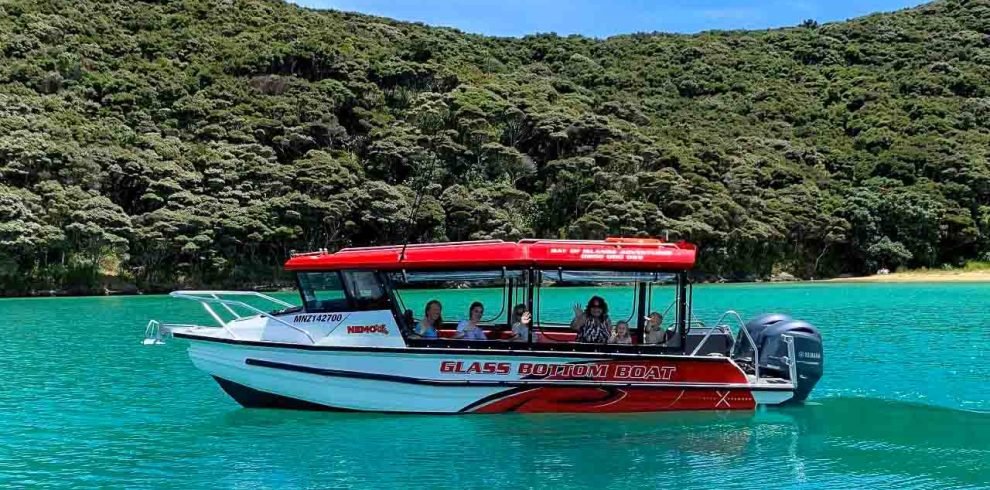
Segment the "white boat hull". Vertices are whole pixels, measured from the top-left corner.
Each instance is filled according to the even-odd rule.
[[[415,413],[570,412],[633,412],[679,410],[716,410],[751,409],[760,404],[772,405],[786,402],[794,396],[793,386],[785,382],[769,383],[750,379],[728,358],[543,352],[481,351],[474,349],[314,348],[181,335],[190,340],[189,354],[195,366],[216,378],[225,391],[244,406],[259,407]]]

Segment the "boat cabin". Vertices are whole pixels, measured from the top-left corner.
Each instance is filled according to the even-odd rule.
[[[714,331],[691,319],[692,290],[687,273],[695,264],[696,246],[685,242],[671,243],[655,239],[610,238],[602,241],[570,240],[524,240],[517,242],[494,240],[434,244],[349,248],[332,253],[323,251],[293,255],[284,266],[296,274],[303,307],[282,312],[295,314],[296,321],[306,315],[352,313],[368,320],[347,323],[354,332],[387,331],[387,325],[397,325],[404,347],[656,353],[690,353],[705,337],[705,351],[728,353],[733,342],[730,332]],[[577,310],[583,310],[593,296],[604,300],[612,332],[621,321],[628,325],[631,338],[622,343],[577,343],[577,331],[570,326]],[[425,338],[415,334],[416,323],[422,320],[429,302],[441,304],[441,321],[435,337]],[[485,335],[471,340],[456,338],[458,322],[468,320],[470,307],[480,304],[483,311],[478,325]],[[522,310],[531,313],[524,339],[512,332]],[[662,335],[645,333],[652,313],[654,329]],[[662,323],[656,328],[657,313]],[[374,317],[385,313],[390,318]]]

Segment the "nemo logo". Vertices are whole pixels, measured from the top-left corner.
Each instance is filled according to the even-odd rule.
[[[378,324],[374,325],[365,325],[347,326],[347,334],[379,334],[388,335],[389,333],[387,327],[383,324]]]

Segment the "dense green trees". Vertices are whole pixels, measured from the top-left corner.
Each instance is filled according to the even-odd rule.
[[[280,280],[278,268],[289,251],[417,240],[670,234],[700,244],[703,272],[739,277],[785,269],[803,277],[866,272],[884,266],[936,266],[990,255],[990,0],[945,0],[906,11],[823,25],[808,20],[796,28],[753,32],[711,32],[690,36],[636,34],[600,40],[542,34],[518,39],[491,38],[355,14],[313,11],[270,0],[124,2],[12,0],[0,4],[0,293],[14,294],[57,288],[91,290],[106,276],[120,276],[145,288],[168,288],[179,284],[240,286]]]

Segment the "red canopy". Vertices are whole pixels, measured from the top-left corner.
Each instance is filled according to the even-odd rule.
[[[685,242],[669,243],[654,239],[636,239],[610,238],[603,241],[553,240],[529,239],[516,243],[497,240],[407,245],[404,254],[402,245],[375,247],[347,248],[334,253],[318,252],[295,255],[286,262],[285,267],[289,271],[355,269],[398,270],[522,267],[653,271],[673,271],[691,269],[695,264],[696,246]]]

